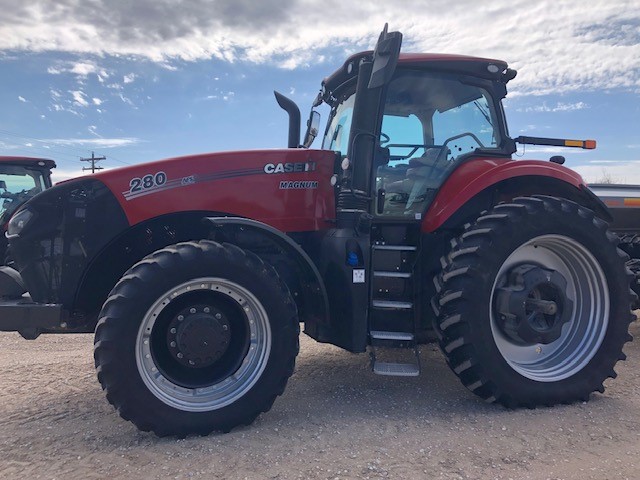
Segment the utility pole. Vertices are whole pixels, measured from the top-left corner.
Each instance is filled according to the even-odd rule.
[[[95,157],[94,152],[91,152],[92,154],[90,158],[81,158],[80,160],[82,161],[91,162],[91,166],[89,167],[83,167],[82,169],[83,171],[90,170],[93,174],[97,170],[101,170],[104,168],[100,166],[96,166],[97,161],[106,160],[106,156]]]

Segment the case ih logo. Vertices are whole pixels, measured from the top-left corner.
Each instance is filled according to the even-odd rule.
[[[302,163],[280,163],[274,164],[270,163],[265,165],[264,172],[268,174],[281,173],[289,173],[308,172],[315,171],[316,163],[314,162],[304,162]]]

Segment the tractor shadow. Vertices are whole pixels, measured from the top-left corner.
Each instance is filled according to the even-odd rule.
[[[318,432],[355,431],[394,432],[416,427],[441,428],[454,422],[489,425],[511,419],[551,422],[559,415],[579,415],[581,409],[595,410],[613,420],[629,409],[627,398],[634,395],[634,386],[640,378],[638,341],[626,346],[630,360],[617,368],[620,375],[632,381],[626,392],[619,381],[608,382],[606,395],[593,394],[588,405],[578,404],[533,410],[510,410],[498,405],[487,404],[464,388],[448,366],[435,343],[420,346],[421,375],[417,377],[393,377],[376,375],[371,371],[368,354],[352,354],[330,345],[319,344],[301,334],[301,351],[297,359],[295,371],[281,397],[277,398],[271,410],[263,414],[251,425],[234,429],[230,434],[212,434],[207,441],[197,436],[180,442],[214,442],[229,445],[244,445],[245,437],[265,440],[265,444],[295,435],[311,441]],[[107,402],[97,382],[90,360],[72,370],[73,358],[68,358],[69,366],[64,363],[67,376],[56,376],[44,364],[39,368],[45,389],[27,388],[28,380],[4,401],[4,418],[0,423],[0,434],[9,439],[6,443],[16,445],[28,442],[46,449],[55,441],[72,448],[76,437],[86,444],[111,450],[175,444],[175,439],[159,439],[152,434],[140,432],[130,423],[123,420]],[[632,334],[640,334],[637,321],[632,327]]]

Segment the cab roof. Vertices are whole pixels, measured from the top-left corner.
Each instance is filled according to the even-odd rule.
[[[452,54],[422,53],[400,53],[398,65],[404,67],[410,67],[446,72],[458,73],[492,80],[500,80],[502,73],[507,69],[508,64],[501,60],[486,58]],[[370,50],[354,54],[347,59],[342,66],[331,75],[323,80],[322,84],[326,91],[331,91],[357,74],[357,67],[362,59],[371,59],[374,52]],[[496,66],[489,69],[490,65]]]
[[[0,156],[0,165],[5,164],[14,164],[27,166],[40,167],[45,167],[51,169],[56,167],[56,162],[50,159],[32,157],[12,156]]]

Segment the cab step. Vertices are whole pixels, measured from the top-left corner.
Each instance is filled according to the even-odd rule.
[[[386,362],[374,361],[373,366],[373,372],[378,375],[395,376],[419,376],[420,370],[419,365],[411,363],[400,363]]]
[[[370,353],[372,370],[375,374],[391,376],[418,376],[420,373],[420,367],[419,352],[415,340],[414,334],[409,332],[383,331],[370,331],[371,342]],[[397,360],[399,356],[404,360],[414,360],[412,361],[386,361],[389,360]],[[384,360],[380,360],[381,353]],[[406,358],[410,356],[414,358]]]
[[[418,247],[411,245],[389,245],[375,244],[371,246],[374,250],[397,251],[416,251]]]
[[[396,301],[380,300],[373,300],[371,305],[375,308],[395,310],[409,310],[413,308],[413,303],[411,302]]]
[[[413,341],[415,336],[411,333],[407,332],[377,331],[371,331],[370,335],[372,339],[381,340],[409,341]]]

